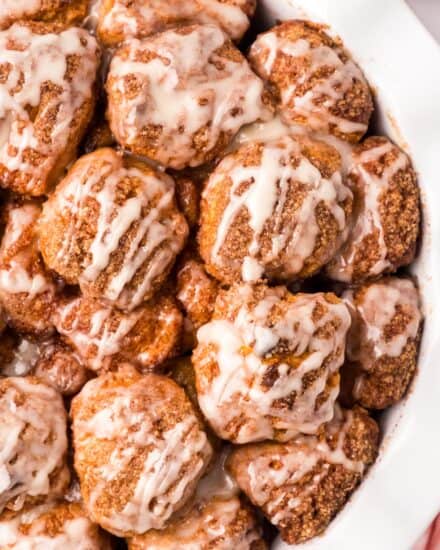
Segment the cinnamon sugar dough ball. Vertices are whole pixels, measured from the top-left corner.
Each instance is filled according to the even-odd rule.
[[[197,334],[198,344],[193,356],[199,402],[203,413],[218,436],[238,444],[266,439],[286,441],[301,433],[314,434],[333,417],[335,401],[339,391],[339,369],[344,359],[345,339],[350,323],[350,316],[346,306],[334,294],[290,294],[285,287],[239,285],[219,293],[212,321],[200,328]]]
[[[179,169],[189,166],[198,166],[218,156],[227,146],[242,125],[271,116],[271,111],[266,106],[267,98],[262,81],[252,72],[246,60],[220,29],[213,25],[194,25],[167,31],[142,40],[133,39],[124,44],[116,53],[111,62],[106,86],[109,102],[107,114],[112,132],[120,144],[134,153],[144,155],[168,167]]]
[[[420,227],[420,194],[415,173],[407,155],[385,137],[370,137],[354,148],[352,167],[348,175],[347,181],[354,193],[354,225],[346,242],[327,267],[327,273],[332,279],[347,283],[358,283],[370,278],[377,277],[383,273],[394,272],[400,267],[410,264],[414,259]]]
[[[373,107],[372,97],[367,83],[360,69],[352,60],[340,41],[333,39],[325,33],[322,26],[306,21],[295,20],[282,23],[265,33],[258,36],[250,51],[251,64],[259,76],[268,82],[276,97],[279,112],[286,123],[303,125],[313,130],[334,135],[350,142],[358,142],[367,130]]]
[[[173,298],[168,296],[158,296],[128,314],[97,301],[79,297],[62,302],[55,314],[55,322],[57,330],[72,347],[88,368],[99,373],[116,369],[120,363],[127,361],[133,363],[141,370],[152,370],[173,355],[180,341],[181,331],[183,320],[182,315]]]
[[[150,0],[147,4],[141,0],[104,0],[99,12],[97,32],[100,39],[106,46],[114,46],[132,37],[141,38],[162,31],[168,27],[190,23],[212,23],[217,25],[234,40],[239,40],[249,27],[249,20],[255,10],[257,0]]]
[[[90,371],[87,370],[79,356],[68,346],[63,342],[57,339],[53,339],[43,343],[39,346],[38,359],[32,372],[34,376],[48,385],[53,387],[64,396],[71,396],[79,392],[84,385],[90,378]]]
[[[0,248],[0,300],[8,324],[20,331],[35,335],[39,334],[46,335],[53,331],[53,321],[52,317],[57,297],[57,289],[52,277],[48,272],[41,258],[38,248],[36,229],[41,212],[41,208],[38,204],[30,202],[8,204],[6,215],[7,222]]]
[[[334,148],[321,142],[286,136],[270,142],[257,141],[246,144],[223,159],[210,177],[202,195],[201,212],[201,225],[198,237],[201,255],[209,272],[224,283],[231,284],[238,280],[255,281],[265,278],[272,280],[284,281],[311,276],[330,260],[347,235],[351,218],[352,194],[342,180],[340,155]]]
[[[0,32],[0,135],[0,186],[21,194],[36,196],[45,194],[51,189],[75,155],[77,146],[91,117],[95,100],[94,84],[99,63],[99,50],[96,40],[83,29],[75,28],[59,31],[55,27],[15,24],[7,30]]]
[[[171,269],[177,255],[183,247],[188,233],[187,223],[175,204],[173,180],[165,174],[155,171],[144,163],[122,156],[112,149],[105,148],[96,151],[79,159],[45,204],[40,225],[40,247],[46,264],[71,284],[79,284],[85,295],[106,301],[122,309],[130,311],[153,296]]]
[[[228,465],[233,476],[254,505],[260,507],[270,522],[279,529],[283,540],[289,544],[299,544],[323,532],[333,518],[338,513],[361,480],[367,468],[376,458],[378,445],[378,425],[361,409],[357,408],[352,411],[338,411],[334,419],[320,436],[304,436],[283,444],[271,442],[246,445],[235,449],[232,453]]]
[[[81,492],[89,517],[107,530],[117,535],[130,537],[154,529],[162,529],[171,515],[184,505],[191,496],[199,479],[203,474],[211,458],[212,452],[209,442],[185,393],[171,379],[154,374],[140,375],[133,369],[122,372],[103,375],[87,383],[78,396],[74,398],[72,406],[75,468],[80,480]]]
[[[209,321],[213,312],[216,298],[219,290],[219,283],[207,273],[204,265],[196,253],[189,251],[179,264],[177,274],[176,296],[183,308],[189,321],[195,330],[196,330]]]
[[[239,488],[224,468],[224,461],[227,455],[221,454],[210,471],[199,483],[194,497],[191,503],[170,520],[165,528],[161,530],[152,530],[144,534],[128,540],[128,550],[189,550],[197,548],[197,550],[230,550],[236,548],[242,550],[264,550],[268,548],[262,537],[262,531],[251,508],[239,495]]]
[[[79,356],[57,336],[53,336],[47,339],[37,339],[31,340],[8,331],[0,337],[0,374],[4,376],[22,376],[31,375],[43,383],[52,387],[64,396],[70,396],[78,392],[90,377],[90,371],[86,369]]]
[[[60,497],[67,488],[70,476],[66,463],[67,442],[65,409],[60,395],[52,388],[31,377],[8,377],[0,379],[0,512],[6,509],[14,511],[20,510],[26,505],[41,502],[49,498]]]
[[[0,517],[0,539],[2,543],[2,550],[16,550],[20,549],[27,550],[51,549],[76,550],[109,550],[113,547],[108,536],[96,524],[92,523],[79,503],[62,502],[58,503],[52,502],[33,507],[21,514],[11,517],[6,514]]]
[[[85,17],[87,12],[88,0],[49,0],[2,0],[0,4],[0,29],[4,29],[18,21],[32,21],[44,23],[52,22],[67,25],[80,22]]]
[[[200,197],[201,193],[200,186],[197,185],[193,178],[176,173],[175,177],[176,193],[177,204],[180,210],[184,215],[190,228],[193,229],[198,226],[200,212]]]
[[[345,292],[343,297],[348,306],[352,316],[352,325],[347,338],[347,361],[342,372],[342,380],[343,394],[349,402],[357,402],[368,408],[381,409],[391,406],[403,397],[414,375],[417,365],[418,347],[422,330],[422,315],[418,291],[412,280],[389,277]]]

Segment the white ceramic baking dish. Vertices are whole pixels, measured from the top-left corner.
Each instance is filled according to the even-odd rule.
[[[260,0],[259,16],[262,29],[271,26],[277,20],[305,18],[330,25],[333,33],[338,34],[363,70],[376,94],[378,107],[373,129],[388,135],[411,155],[418,174],[423,196],[424,216],[423,239],[419,255],[413,270],[419,281],[424,303],[425,325],[417,376],[405,401],[385,414],[382,421],[383,437],[379,459],[360,487],[323,536],[298,547],[305,550],[409,550],[416,539],[440,508],[440,231],[440,49],[403,0]],[[289,548],[278,540],[273,547],[277,550]]]

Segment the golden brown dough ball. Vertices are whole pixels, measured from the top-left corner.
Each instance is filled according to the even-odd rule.
[[[354,148],[352,166],[346,179],[354,194],[354,225],[346,242],[327,267],[327,273],[333,279],[347,283],[358,283],[385,273],[396,271],[399,267],[407,265],[413,261],[420,228],[420,194],[415,173],[407,155],[385,137],[370,137]]]
[[[56,286],[52,277],[45,268],[38,250],[36,229],[41,212],[41,208],[37,203],[25,202],[21,204],[10,204],[6,210],[7,223],[0,248],[0,299],[8,324],[20,331],[32,334],[50,334],[53,330],[53,321],[52,316],[56,301]]]
[[[286,123],[303,125],[312,130],[331,134],[351,142],[359,141],[366,132],[373,109],[372,97],[367,83],[360,69],[352,60],[339,41],[334,40],[324,32],[323,26],[306,21],[295,20],[285,22],[258,36],[250,51],[250,60],[255,71],[268,83],[277,99],[279,113]]]
[[[264,279],[284,281],[311,276],[330,260],[347,235],[351,218],[352,194],[342,180],[340,155],[334,148],[321,142],[285,136],[279,139],[267,142],[257,141],[246,144],[222,160],[209,179],[202,195],[201,212],[201,227],[198,237],[201,255],[207,265],[207,270],[222,282],[230,284],[238,280],[255,281]]]
[[[87,15],[88,0],[11,0],[3,0],[0,4],[0,29],[4,29],[18,21],[31,21],[45,23],[59,23],[65,26],[80,22]]]
[[[114,150],[106,148],[98,150],[79,159],[45,204],[40,225],[40,247],[46,264],[71,284],[79,284],[84,294],[107,302],[125,310],[130,311],[152,296],[165,279],[184,244],[188,233],[187,223],[175,204],[173,180],[165,174],[155,171],[144,163],[123,157]]]
[[[96,524],[92,523],[79,503],[71,502],[49,502],[29,509],[25,512],[11,517],[8,513],[0,517],[0,533],[2,545],[2,550],[13,550],[24,549],[35,550],[39,549],[86,550],[111,550],[113,546],[108,535],[103,532]]]
[[[70,396],[78,393],[90,377],[90,371],[88,371],[79,357],[71,348],[61,341],[56,338],[44,343],[39,346],[39,356],[32,373],[34,376],[48,385],[53,387],[64,396]]]
[[[357,402],[366,408],[382,409],[393,405],[403,397],[415,372],[417,364],[418,346],[421,334],[422,316],[418,291],[412,280],[390,277],[344,292],[343,297],[348,306],[352,316],[352,325],[347,338],[347,360],[342,372],[343,395],[348,402]]]
[[[41,502],[49,498],[56,498],[62,496],[68,485],[70,476],[66,463],[67,441],[66,414],[61,396],[52,388],[42,383],[33,377],[8,377],[0,379],[0,512],[5,509],[15,511],[21,510],[25,505]]]
[[[78,396],[74,398],[72,406],[75,468],[79,476],[82,496],[90,518],[114,534],[128,537],[144,533],[150,529],[160,529],[164,527],[170,516],[184,505],[192,495],[211,458],[212,451],[206,435],[203,431],[192,406],[182,389],[169,378],[153,374],[141,375],[128,366],[126,371],[103,375],[87,383]]]
[[[272,115],[266,104],[267,98],[262,81],[252,72],[245,58],[218,27],[211,25],[194,25],[170,30],[142,40],[133,39],[124,44],[116,53],[111,62],[106,87],[109,102],[107,114],[112,132],[119,143],[132,152],[146,156],[170,168],[181,169],[188,166],[198,166],[213,159],[224,150],[241,126]]]
[[[177,203],[180,210],[184,215],[190,228],[192,229],[197,227],[199,221],[200,207],[200,186],[197,185],[193,178],[183,175],[176,175],[175,178]]]
[[[95,372],[103,372],[116,369],[119,364],[127,361],[133,363],[141,370],[152,370],[173,355],[180,341],[183,320],[182,315],[173,298],[166,296],[159,296],[127,314],[97,301],[79,297],[62,302],[56,312],[55,321],[57,330],[72,347],[87,367]]]
[[[248,445],[237,448],[232,452],[228,465],[233,476],[254,505],[260,507],[270,522],[279,529],[283,540],[289,544],[299,544],[323,532],[333,518],[341,509],[352,492],[360,482],[367,468],[375,459],[377,454],[379,429],[375,421],[359,408],[352,411],[338,411],[336,417],[319,437],[311,436],[303,436],[284,444],[269,442]]]
[[[176,297],[183,307],[187,320],[190,324],[193,331],[195,331],[210,320],[214,309],[215,302],[219,289],[219,285],[217,281],[208,275],[202,262],[196,253],[189,252],[179,264],[177,274]]]
[[[216,460],[209,473],[204,476],[199,483],[194,497],[190,503],[168,522],[166,527],[161,530],[152,530],[144,534],[128,540],[129,550],[193,550],[230,550],[236,548],[240,550],[266,550],[267,546],[262,537],[262,530],[251,507],[240,497],[238,487],[229,474],[225,471],[224,464],[227,454],[223,452]]]
[[[94,85],[99,61],[99,50],[96,40],[83,29],[72,28],[62,31],[52,28],[15,24],[7,30],[0,31],[0,130],[2,137],[0,144],[0,186],[21,194],[36,196],[46,194],[56,182],[76,153],[76,149],[91,117],[95,101]]]
[[[257,0],[149,0],[147,4],[142,0],[104,0],[98,15],[98,25],[97,30],[100,40],[107,46],[114,46],[132,37],[141,38],[162,31],[168,27],[190,23],[212,23],[217,25],[234,40],[239,40],[249,27],[249,18],[254,14]]]
[[[300,433],[314,434],[333,417],[335,400],[339,391],[339,369],[344,359],[346,333],[350,325],[350,316],[346,306],[334,294],[292,294],[284,287],[238,285],[219,293],[212,321],[200,328],[197,334],[198,344],[193,356],[199,403],[206,418],[219,437],[238,443],[272,439],[285,442]]]

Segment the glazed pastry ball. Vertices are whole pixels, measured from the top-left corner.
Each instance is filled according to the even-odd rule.
[[[338,410],[334,420],[326,426],[326,431],[319,436],[303,436],[284,444],[268,442],[247,445],[237,448],[233,451],[228,464],[230,471],[240,487],[254,504],[262,509],[268,520],[279,529],[283,540],[289,544],[299,544],[323,532],[333,518],[343,506],[364,475],[366,469],[375,459],[377,454],[379,429],[376,423],[361,408],[349,411]]]
[[[78,393],[90,377],[89,372],[77,354],[68,346],[58,339],[52,339],[40,345],[38,351],[38,359],[32,372],[34,376],[48,385],[53,387],[60,393],[65,396],[70,396]]]
[[[194,25],[165,31],[140,41],[136,39],[128,41],[117,51],[112,60],[106,86],[109,104],[107,114],[113,134],[123,147],[135,153],[146,156],[168,167],[179,169],[189,166],[198,166],[213,159],[224,150],[242,125],[271,116],[271,112],[265,104],[266,95],[262,81],[252,72],[246,60],[220,29],[213,25]]]
[[[355,147],[353,154],[353,164],[348,176],[348,182],[354,194],[354,204],[355,222],[348,239],[327,268],[327,273],[332,279],[346,283],[358,283],[370,278],[377,277],[383,273],[393,272],[402,266],[406,266],[413,261],[420,228],[420,195],[415,173],[407,155],[385,137],[371,137]]]
[[[350,316],[346,306],[334,294],[292,294],[284,287],[239,285],[219,294],[211,322],[201,327],[197,333],[198,345],[193,355],[199,403],[206,418],[219,437],[239,444],[266,439],[286,441],[300,433],[314,434],[333,417],[335,400],[339,391],[339,368],[343,362],[346,333],[350,325]]]
[[[28,509],[23,513],[14,517],[9,517],[5,514],[0,517],[0,539],[2,543],[1,550],[16,550],[20,549],[27,550],[59,549],[66,550],[111,550],[112,546],[109,537],[101,531],[99,527],[90,521],[79,503],[60,502],[60,503],[51,502]]]
[[[104,0],[99,13],[97,30],[100,40],[107,46],[113,46],[132,37],[141,38],[162,31],[168,27],[190,22],[195,23],[212,23],[217,25],[234,40],[239,40],[249,27],[249,19],[254,13],[257,0],[150,0],[147,4],[142,0]]]
[[[15,24],[7,30],[0,32],[0,133],[2,137],[0,144],[0,186],[21,194],[36,196],[45,194],[51,189],[75,155],[77,146],[90,120],[95,102],[94,84],[99,63],[99,50],[96,40],[85,29],[72,28],[59,32],[56,28]]]
[[[13,0],[2,0],[0,7],[0,29],[5,29],[13,23],[19,21],[31,21],[43,23],[47,23],[51,22],[66,25],[76,22],[78,23],[85,17],[87,12],[88,0],[70,0],[67,2],[64,0],[23,0],[19,1]]]
[[[150,529],[162,529],[171,515],[184,505],[191,496],[212,455],[211,447],[191,404],[182,389],[169,378],[153,374],[141,375],[131,368],[116,373],[103,375],[87,383],[73,401],[72,408],[75,468],[80,480],[81,492],[89,517],[111,533],[128,537],[144,533]]]
[[[6,210],[6,227],[0,247],[0,299],[7,322],[16,329],[31,334],[50,334],[53,330],[53,321],[52,316],[56,301],[56,288],[53,279],[44,266],[38,250],[36,228],[41,212],[40,206],[32,202],[16,203],[9,204]]]
[[[286,123],[303,125],[315,131],[332,134],[347,141],[356,142],[360,140],[367,130],[373,107],[372,97],[367,83],[361,71],[343,48],[341,43],[330,38],[324,31],[322,26],[307,21],[295,20],[282,23],[265,33],[258,36],[250,51],[250,60],[255,71],[268,83],[277,99],[279,113]]]
[[[238,486],[224,468],[224,461],[227,455],[223,452],[218,458],[208,474],[200,481],[194,498],[189,506],[184,509],[168,522],[167,526],[161,530],[152,530],[144,534],[128,540],[128,550],[194,550],[229,550],[233,549],[244,550],[266,550],[267,546],[262,537],[262,531],[251,508],[239,495]]]
[[[345,396],[367,408],[382,409],[393,405],[403,397],[414,374],[417,364],[418,346],[421,333],[422,315],[418,291],[411,279],[400,279],[396,277],[389,277],[345,292],[343,298],[349,306],[353,321],[347,339],[347,362],[344,367],[342,377]]]
[[[6,509],[14,511],[20,510],[26,505],[41,502],[48,498],[61,497],[67,488],[70,476],[66,464],[67,441],[65,409],[60,395],[52,388],[31,377],[9,377],[0,379],[0,415],[1,419],[0,432],[0,512]]]
[[[103,300],[129,312],[152,296],[167,276],[177,255],[183,247],[188,233],[188,227],[184,217],[177,209],[175,204],[173,180],[165,174],[155,171],[146,164],[123,157],[114,150],[105,148],[94,152],[79,159],[45,204],[40,225],[40,248],[46,264],[71,284],[79,284],[84,294]]]
[[[200,252],[209,272],[224,283],[231,284],[237,280],[256,281],[265,278],[271,280],[284,281],[311,276],[330,260],[347,235],[351,218],[352,194],[342,180],[340,155],[334,148],[321,142],[285,137],[267,142],[258,141],[246,144],[223,159],[210,177],[202,195],[200,232],[198,236]]]
[[[166,296],[159,296],[129,313],[125,313],[117,309],[105,305],[101,302],[80,297],[63,301],[55,313],[55,322],[57,330],[74,350],[89,369],[100,373],[116,369],[121,362],[133,362],[140,370],[151,370],[173,355],[180,340],[183,317],[173,298]]]

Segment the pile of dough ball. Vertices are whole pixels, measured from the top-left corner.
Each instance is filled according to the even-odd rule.
[[[97,0],[0,2],[0,413],[0,548],[62,548],[66,550],[110,550],[122,542],[131,550],[268,550],[274,537],[273,525],[288,544],[300,544],[325,531],[377,458],[380,440],[379,426],[371,416],[403,399],[416,370],[423,317],[417,282],[405,269],[415,258],[420,230],[420,192],[410,158],[385,136],[367,135],[373,104],[369,84],[340,41],[330,37],[323,26],[300,20],[283,22],[256,37],[246,50],[241,43],[256,9],[256,0]]]

